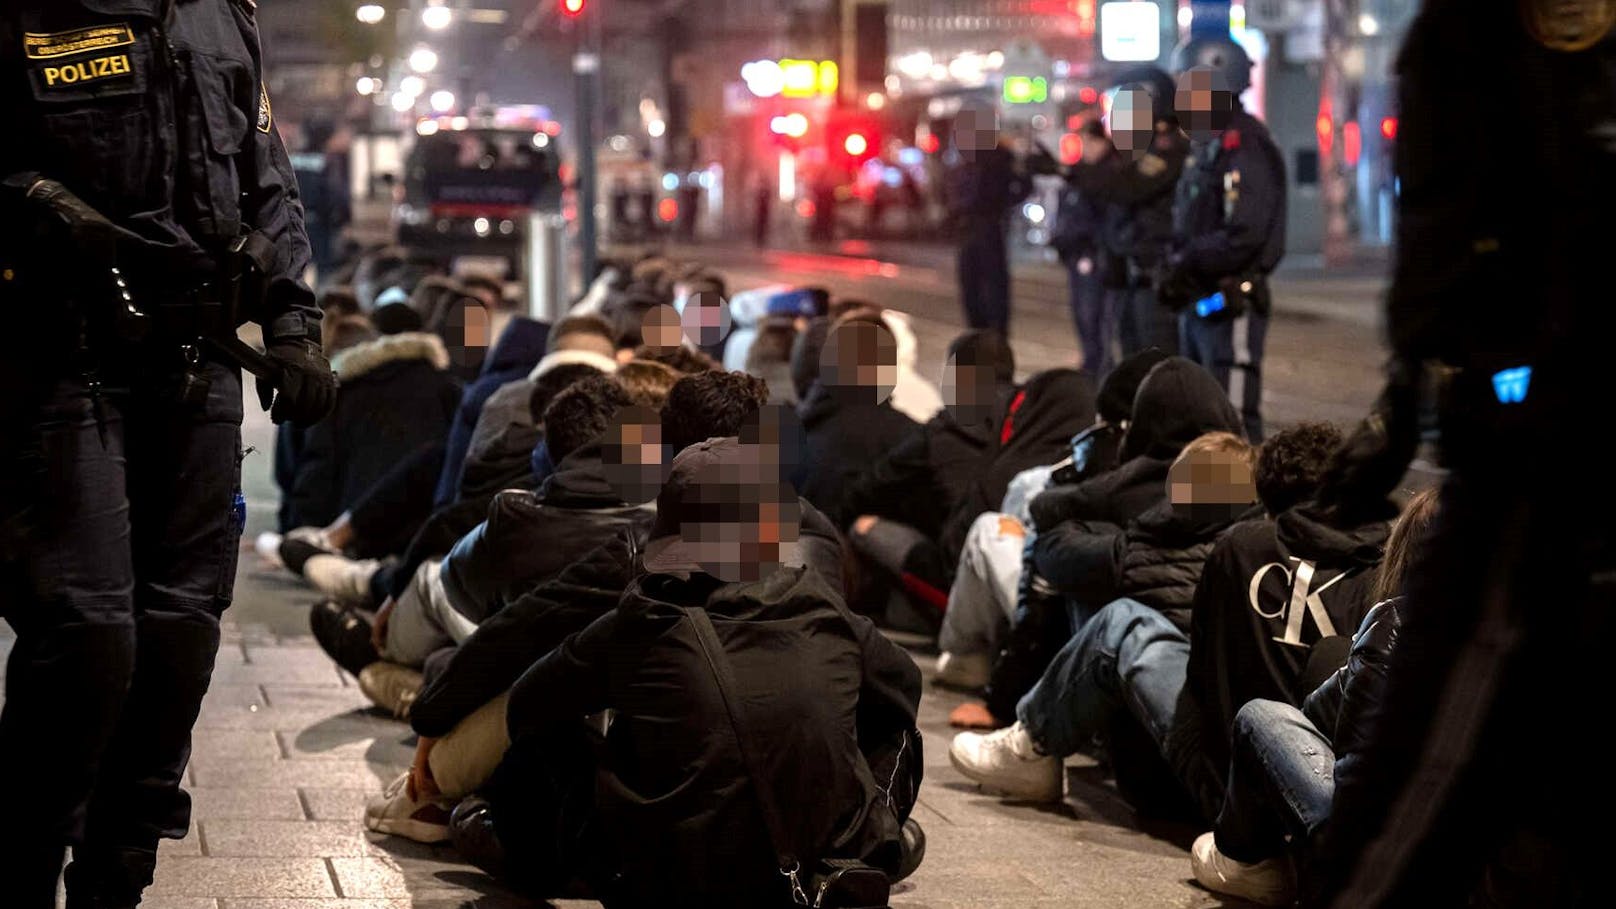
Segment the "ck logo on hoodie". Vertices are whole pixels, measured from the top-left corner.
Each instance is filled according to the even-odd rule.
[[[1321,582],[1313,562],[1291,556],[1289,565],[1279,562],[1268,563],[1258,568],[1251,578],[1248,595],[1251,608],[1266,620],[1282,619],[1285,624],[1283,635],[1272,638],[1282,643],[1306,647],[1314,642],[1302,640],[1303,618],[1310,614],[1322,637],[1337,635],[1322,599],[1322,593],[1348,575],[1341,573]],[[1264,580],[1273,569],[1279,571],[1285,578],[1286,594],[1272,610],[1264,608],[1261,588]]]

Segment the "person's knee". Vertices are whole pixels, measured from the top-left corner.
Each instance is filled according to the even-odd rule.
[[[1259,737],[1274,730],[1287,721],[1294,710],[1289,704],[1264,699],[1255,699],[1245,703],[1237,712],[1231,726],[1231,740],[1236,748],[1248,746]]]

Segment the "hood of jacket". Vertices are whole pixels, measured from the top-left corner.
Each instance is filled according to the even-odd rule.
[[[564,365],[581,364],[591,366],[609,375],[615,373],[618,364],[613,358],[597,352],[588,350],[557,350],[544,355],[537,363],[527,377],[535,381],[552,370]]]
[[[1243,422],[1224,390],[1206,369],[1183,357],[1169,357],[1153,368],[1141,384],[1135,397],[1130,423],[1123,441],[1120,459],[1125,462],[1139,456],[1173,460],[1189,442],[1208,432],[1224,431],[1243,436]]]
[[[1387,500],[1374,519],[1350,528],[1336,527],[1323,520],[1312,503],[1305,502],[1282,513],[1274,519],[1278,543],[1287,553],[1303,559],[1343,570],[1355,568],[1369,569],[1379,564],[1382,558],[1392,519],[1396,518],[1396,507]]]
[[[526,374],[544,357],[550,325],[523,316],[514,316],[507,324],[485,359],[482,368],[482,374],[505,373]]]
[[[341,381],[351,382],[388,364],[412,361],[424,361],[439,371],[447,369],[449,362],[448,353],[441,339],[435,334],[424,332],[406,332],[374,339],[343,350],[332,359],[331,366]]]
[[[612,508],[642,505],[647,503],[626,503],[606,478],[601,448],[598,442],[591,442],[572,452],[555,465],[554,470],[545,478],[536,495],[537,500],[546,505],[575,509]]]

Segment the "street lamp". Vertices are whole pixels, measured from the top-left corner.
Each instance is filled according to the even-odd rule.
[[[418,73],[430,72],[437,67],[439,60],[438,54],[430,48],[421,45],[410,52],[408,59],[408,64],[411,70]]]
[[[440,31],[448,27],[452,23],[453,13],[449,7],[439,4],[432,4],[422,10],[421,17],[422,24],[429,30]]]
[[[373,25],[382,21],[386,14],[385,8],[381,5],[368,3],[358,7],[356,11],[356,17],[359,22],[369,25]]]

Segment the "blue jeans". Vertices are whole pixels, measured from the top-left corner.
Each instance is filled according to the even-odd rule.
[[[1199,317],[1192,308],[1179,314],[1180,354],[1206,368],[1218,381],[1242,416],[1247,439],[1255,444],[1262,440],[1261,397],[1261,370],[1265,349],[1269,317],[1253,309],[1234,319],[1212,321]]]
[[[1255,863],[1284,853],[1287,837],[1303,845],[1317,832],[1329,816],[1334,789],[1333,773],[1335,756],[1330,743],[1297,708],[1285,703],[1259,699],[1246,703],[1235,716],[1231,733],[1231,763],[1224,804],[1214,827],[1219,852],[1240,862]]]
[[[1109,373],[1113,365],[1112,344],[1117,328],[1113,297],[1105,290],[1093,255],[1063,258],[1068,277],[1070,305],[1083,357],[1082,368],[1097,380]],[[1084,274],[1083,267],[1086,262],[1088,270]]]
[[[1016,716],[1044,753],[1061,756],[1070,755],[1110,728],[1124,714],[1132,717],[1160,748],[1173,724],[1177,702],[1185,680],[1190,644],[1188,637],[1157,610],[1131,599],[1118,599],[1095,613],[1060,651],[1037,684],[1018,703]]]
[[[1161,305],[1153,288],[1145,285],[1109,289],[1107,293],[1116,322],[1121,355],[1124,359],[1153,346],[1172,356],[1179,352],[1179,332],[1177,319],[1172,311]]]

